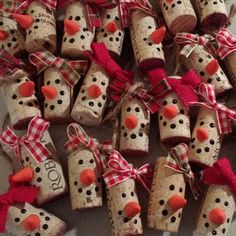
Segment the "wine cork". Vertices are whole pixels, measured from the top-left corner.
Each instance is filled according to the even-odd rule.
[[[106,46],[110,54],[113,58],[117,58],[120,56],[122,49],[124,37],[125,32],[123,27],[122,26],[121,21],[119,17],[119,12],[118,7],[114,7],[116,8],[108,9],[104,9],[101,16],[102,22],[102,27],[96,37],[96,41],[99,42],[103,42]]]
[[[86,75],[82,86],[73,107],[71,114],[72,118],[79,123],[84,125],[91,126],[96,126],[100,124],[103,116],[107,99],[107,88],[109,84],[109,77],[101,67],[93,62],[92,62],[90,67]]]
[[[64,27],[64,34],[62,42],[61,53],[63,57],[70,58],[84,58],[84,52],[87,51],[91,51],[91,50],[90,46],[94,38],[94,28],[90,29],[87,23],[86,18],[86,10],[84,5],[79,1],[75,1],[68,5],[66,12],[65,19],[65,20],[68,24],[68,31],[66,27]],[[76,30],[71,32],[69,29],[71,24],[77,25],[72,27],[79,28]]]
[[[12,74],[8,76],[9,78],[6,77],[2,78],[8,80],[3,83],[0,89],[9,113],[10,119],[14,129],[22,129],[26,128],[29,122],[33,117],[42,115],[39,108],[37,99],[33,90],[32,94],[25,95],[20,92],[21,88],[27,84],[34,83],[28,79],[28,75],[24,71],[19,69]]]
[[[94,156],[93,152],[88,149],[84,148],[80,148],[71,154],[68,158],[69,181],[70,187],[70,195],[72,210],[102,206],[102,191],[101,174],[98,165]]]
[[[108,189],[107,190],[107,200],[110,222],[111,222],[112,234],[113,236],[136,235],[143,234],[142,224],[140,216],[140,213],[135,214],[138,210],[132,214],[129,213],[133,208],[140,209],[139,201],[138,200],[135,187],[135,183],[133,179],[128,179]]]
[[[200,23],[202,28],[208,30],[216,30],[226,25],[228,18],[228,16],[224,0],[198,0],[196,1],[198,6],[200,18]]]
[[[73,92],[71,88],[61,76],[57,69],[50,67],[44,71],[44,86],[41,88],[44,95],[45,100],[44,101],[44,118],[49,121],[54,122],[60,123],[63,122],[69,122],[72,120],[71,117],[70,112],[73,105]]]
[[[183,207],[186,203],[185,196],[185,188],[186,186],[183,174],[182,173],[178,173],[165,166],[166,162],[166,157],[162,157],[157,160],[154,174],[152,186],[148,208],[148,226],[153,229],[158,230],[167,231],[173,233],[177,233],[180,223],[182,215],[182,211]],[[178,199],[178,203],[176,199]]]
[[[196,26],[197,24],[197,18],[190,0],[170,0],[172,1],[165,0],[161,0],[160,2],[160,6],[166,23],[171,33],[174,35],[179,32],[192,32]]]
[[[134,97],[125,100],[121,108],[121,115],[119,141],[119,150],[122,154],[131,155],[147,155],[149,151],[149,135],[150,117],[150,113],[140,100]]]
[[[228,79],[229,77],[230,82],[234,88],[235,90],[236,88],[236,67],[235,63],[236,59],[236,53],[235,51],[226,56],[225,60],[224,58],[224,62],[228,75],[229,75]]]
[[[165,62],[163,49],[162,47],[162,43],[155,43],[151,38],[152,33],[157,30],[157,24],[154,17],[151,16],[141,10],[136,10],[131,13],[131,26],[130,31],[132,44],[136,61],[138,67],[142,72],[146,72],[150,70],[154,69],[158,67],[163,67]]]
[[[191,140],[190,126],[190,122],[188,112],[188,108],[185,106],[183,104],[178,96],[175,92],[170,92],[169,94],[164,97],[162,103],[163,105],[160,110],[158,114],[159,125],[160,139],[163,144],[169,145],[173,145],[177,144],[181,142],[187,142]]]
[[[25,46],[27,51],[30,53],[44,49],[45,49],[52,52],[53,54],[56,50],[56,24],[55,20],[54,11],[49,9],[44,5],[38,1],[32,1],[34,2],[30,3],[27,9],[27,14],[31,16],[32,16],[33,21],[32,25],[28,28],[26,30],[26,41]]]
[[[36,208],[27,202],[22,204],[17,204],[9,207],[7,218],[6,227],[6,231],[11,234],[20,236],[31,235],[35,235],[48,236],[46,235],[55,236],[61,236],[65,233],[66,224],[61,220],[55,216],[49,213],[42,209]],[[31,229],[27,228],[28,222],[32,219],[34,219],[34,226],[30,227]]]
[[[22,56],[22,55],[25,50],[25,42],[24,35],[23,31],[18,28],[17,22],[12,19],[11,19],[9,15],[3,12],[0,12],[0,29],[1,31],[5,36],[1,38],[0,36],[0,49],[5,50],[7,50],[10,54],[15,56],[18,57]]]
[[[183,58],[183,62],[184,66],[188,69],[190,69],[194,68],[202,78],[203,82],[208,83],[213,85],[215,90],[216,94],[219,94],[231,89],[232,89],[232,87],[227,77],[220,66],[216,60],[210,53],[205,50],[204,46],[200,45],[196,45],[196,46],[192,52],[187,58]]]
[[[210,185],[205,195],[198,217],[193,234],[195,236],[203,236],[218,235],[222,236],[224,235],[228,235],[230,226],[233,216],[235,209],[235,203],[233,194],[228,186],[216,185]],[[221,214],[225,215],[225,219],[221,223],[223,224],[216,224],[211,221],[209,216],[213,213],[219,211],[219,209]]]
[[[199,111],[192,135],[192,139],[189,145],[189,159],[190,161],[202,166],[212,166],[217,159],[221,146],[222,137],[219,132],[218,123],[215,111],[202,106],[201,105]]]

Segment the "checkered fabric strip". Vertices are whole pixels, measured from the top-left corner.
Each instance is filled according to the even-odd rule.
[[[141,10],[145,12],[150,15],[155,17],[157,15],[148,0],[119,0],[117,1],[118,5],[119,13],[121,20],[122,25],[124,28],[128,28],[130,24],[131,21],[130,14],[132,10]]]
[[[44,120],[40,117],[34,117],[29,124],[28,128],[27,133],[25,136],[17,137],[13,131],[8,127],[7,128],[2,134],[0,137],[0,141],[5,144],[9,146],[15,151],[16,155],[19,159],[21,159],[21,155],[20,150],[22,146],[25,146],[29,151],[35,159],[37,163],[44,161],[49,158],[51,154],[44,145],[40,141],[43,136],[44,132],[49,129],[49,123]]]
[[[133,168],[132,165],[127,162],[121,155],[118,151],[114,150],[111,154],[108,161],[108,166],[110,169],[110,171],[102,175],[107,186],[107,188],[110,188],[130,178],[136,180],[145,187],[145,188],[149,193],[149,188],[147,184],[147,178],[151,177],[153,173],[150,165],[148,164],[143,165],[143,166],[138,169]]]
[[[188,57],[197,45],[204,45],[209,52],[214,56],[216,55],[216,51],[214,47],[211,42],[214,41],[214,38],[210,35],[205,34],[204,36],[199,36],[198,34],[184,33],[178,33],[175,37],[174,39],[175,43],[182,45],[185,45],[182,50],[180,54],[185,56]]]
[[[216,112],[220,134],[228,134],[232,132],[230,124],[230,120],[232,120],[236,123],[236,112],[219,103],[217,103],[215,94],[214,87],[210,84],[201,83],[199,87],[199,93],[205,101],[206,102],[194,102],[190,104],[193,105],[202,105],[208,108],[215,110]]]
[[[18,4],[16,0],[2,0],[0,3],[0,10],[3,10],[4,12],[11,13],[15,13],[18,6]]]
[[[53,54],[48,51],[39,51],[29,55],[29,59],[32,64],[36,66],[39,72],[39,73],[46,69],[50,67],[57,69],[57,70],[61,76],[70,87],[73,88],[76,83],[78,82],[81,77],[67,61],[59,57],[55,57]],[[82,61],[82,66],[84,66],[84,61]]]
[[[218,46],[217,53],[221,59],[224,59],[227,55],[231,54],[231,53],[236,51],[236,38],[230,31],[225,28],[222,28],[218,33],[216,37],[216,42],[217,40]]]
[[[34,1],[36,0],[15,0],[17,1],[15,2],[18,2],[17,12],[22,12],[26,10],[29,5],[30,4]],[[55,11],[57,6],[57,0],[37,0],[39,2],[47,7],[48,9],[53,10]]]

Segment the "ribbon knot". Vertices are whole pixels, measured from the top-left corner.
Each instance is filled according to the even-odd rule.
[[[130,178],[136,180],[143,185],[145,189],[149,192],[150,192],[149,187],[150,189],[149,184],[146,180],[152,176],[152,170],[150,165],[148,164],[143,165],[143,166],[138,169],[136,169],[124,159],[118,151],[114,150],[113,150],[109,158],[108,163],[109,171],[103,175],[104,180],[107,186],[107,188],[110,188]]]
[[[55,11],[56,9],[57,4],[57,0],[37,0],[39,2],[43,5],[47,7],[47,8]],[[24,11],[31,3],[35,1],[35,0],[18,0],[18,3],[17,11],[20,12]],[[19,3],[20,1],[21,3],[20,5]]]
[[[17,137],[15,133],[8,127],[6,129],[1,135],[0,137],[0,141],[5,144],[11,147],[14,151],[17,157],[21,160],[21,146],[25,146],[32,155],[32,156],[38,164],[39,163],[48,159],[51,155],[47,148],[42,144],[41,139],[42,138],[45,131],[48,130],[49,124],[49,123],[44,120],[40,117],[34,117],[30,122],[28,128],[27,133],[25,136]]]

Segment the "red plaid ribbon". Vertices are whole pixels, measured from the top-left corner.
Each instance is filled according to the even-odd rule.
[[[86,15],[87,22],[89,27],[100,27],[102,26],[102,22],[100,17],[101,13],[101,10],[104,9],[114,8],[116,5],[116,1],[114,0],[79,0],[81,3],[85,5]],[[68,4],[76,1],[74,0],[61,0],[60,2],[60,6],[63,7]]]
[[[49,158],[51,154],[50,153],[47,149],[42,143],[40,139],[42,138],[43,134],[49,127],[49,122],[47,122],[40,117],[34,117],[29,124],[28,128],[27,133],[25,136],[17,137],[15,133],[8,127],[6,129],[1,135],[0,137],[0,141],[5,144],[11,147],[15,152],[16,156],[20,159],[21,159],[21,147],[24,146],[26,147],[35,159],[37,163],[44,161],[48,158]]]
[[[112,150],[112,143],[110,142],[103,142],[99,143],[98,140],[89,137],[79,124],[73,123],[67,127],[67,133],[69,140],[65,145],[65,148],[70,154],[78,150],[79,146],[84,146],[90,150],[94,155],[99,168],[102,174],[107,165],[107,163],[106,158],[103,157],[107,154],[110,154]],[[100,155],[103,154],[105,155]]]
[[[189,159],[188,161],[189,155],[189,151],[188,146],[184,143],[182,143],[176,146],[177,147],[172,148],[168,156],[167,157],[166,164],[165,166],[179,173],[182,173],[189,184],[194,197],[197,199],[199,195],[200,189],[195,177],[194,178],[194,173],[193,173],[189,164]]]
[[[174,39],[175,43],[183,45],[185,45],[180,53],[180,54],[185,56],[187,57],[190,55],[197,45],[201,45],[205,46],[212,55],[216,55],[216,51],[214,47],[211,42],[214,41],[214,38],[210,35],[205,34],[204,36],[199,36],[198,34],[184,33],[178,33],[175,37]]]
[[[236,193],[236,176],[233,171],[231,165],[229,161],[226,157],[223,157],[223,158],[214,163],[212,167],[210,167],[206,168],[203,172],[203,181],[205,184],[212,185],[210,184],[219,185],[224,185],[229,186],[232,192],[235,193]]]
[[[232,110],[221,104],[217,103],[213,86],[210,84],[201,83],[199,87],[199,93],[203,98],[206,102],[191,102],[191,105],[201,105],[205,107],[216,111],[216,112],[220,134],[228,134],[232,132],[230,125],[230,119],[231,119],[236,122],[236,112]]]
[[[225,28],[222,28],[218,33],[216,37],[216,40],[218,44],[219,48],[217,49],[217,53],[221,59],[223,59],[228,55],[233,52],[236,51],[236,38],[230,31]]]
[[[18,6],[18,4],[16,0],[2,0],[4,1],[0,2],[0,10],[3,10],[4,12],[11,13],[15,13]]]
[[[19,5],[17,9],[18,12],[21,12],[25,10],[28,6],[30,4],[34,1],[36,0],[17,0],[15,1],[18,1],[18,5]],[[57,4],[57,0],[37,0],[39,2],[44,5],[48,8],[55,11],[56,9]]]
[[[76,71],[73,67],[80,67],[81,70],[86,71],[88,62],[85,60],[69,62],[60,57],[56,57],[51,53],[48,51],[39,51],[29,55],[29,59],[32,64],[36,66],[39,72],[39,73],[46,69],[50,67],[52,67],[58,70],[58,71],[61,76],[69,86],[73,88],[76,83],[78,82],[81,77]]]
[[[146,164],[141,167],[138,169],[136,169],[124,159],[118,151],[114,150],[113,150],[109,158],[108,162],[108,166],[111,170],[103,175],[104,180],[107,186],[107,188],[110,188],[130,178],[136,180],[142,184],[149,193],[149,187],[146,179],[151,177],[153,173],[150,164]]]
[[[157,15],[148,0],[118,0],[119,15],[120,15],[122,25],[124,28],[128,28],[130,24],[131,20],[130,15],[132,10],[141,10],[145,12],[150,15],[155,17]]]

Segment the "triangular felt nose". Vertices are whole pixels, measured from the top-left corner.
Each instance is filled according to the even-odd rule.
[[[128,218],[132,218],[133,217],[141,212],[141,208],[139,204],[137,202],[131,201],[133,202],[128,202],[125,206],[124,210]]]
[[[26,218],[25,219],[23,222],[23,226],[26,231],[33,231],[37,229],[38,227],[39,229],[40,224],[40,220],[39,216],[35,215],[31,214],[33,215],[30,215]]]
[[[197,138],[200,142],[204,142],[203,141],[208,139],[208,133],[207,129],[203,128],[199,127],[201,128],[198,128],[196,134]]]
[[[29,81],[25,82],[21,84],[20,83],[19,90],[19,94],[23,97],[29,97],[33,95],[35,90],[35,85],[33,81]]]
[[[158,44],[162,42],[165,36],[166,31],[166,27],[164,26],[154,31],[151,35],[151,40],[156,44]]]
[[[83,169],[85,170],[81,171],[80,176],[80,181],[83,185],[88,186],[95,182],[96,181],[96,177],[94,171],[91,169]]]
[[[1,41],[5,40],[8,36],[8,33],[6,31],[2,30],[0,30],[0,39]]]
[[[186,204],[187,203],[186,199],[181,196],[177,195],[173,195],[172,197],[168,199],[168,203],[173,210],[176,211],[179,209],[183,208]]]
[[[106,25],[106,27],[107,31],[113,33],[115,33],[117,30],[117,26],[115,22],[114,21],[109,23]]]
[[[64,21],[64,28],[65,32],[69,34],[70,35],[74,35],[78,32],[80,31],[80,25],[78,24],[79,23],[73,20],[69,20],[67,19],[65,20]]]
[[[34,172],[32,168],[30,167],[26,167],[24,168],[13,175],[12,180],[12,181],[16,183],[23,182],[31,182],[33,180],[34,176]]]
[[[214,209],[210,211],[208,216],[210,221],[215,224],[218,225],[220,225],[224,223],[226,219],[226,215],[224,210],[219,208],[214,208]]]
[[[214,74],[218,71],[219,65],[217,60],[215,59],[211,61],[207,64],[207,65],[205,69],[209,75],[213,75]]]
[[[57,97],[57,92],[56,88],[55,88],[52,86],[42,86],[41,90],[45,97],[49,99],[50,100],[55,99],[53,98]]]
[[[28,15],[14,14],[13,13],[13,17],[21,27],[25,29],[29,28],[32,24],[33,20],[32,21],[32,16]]]

